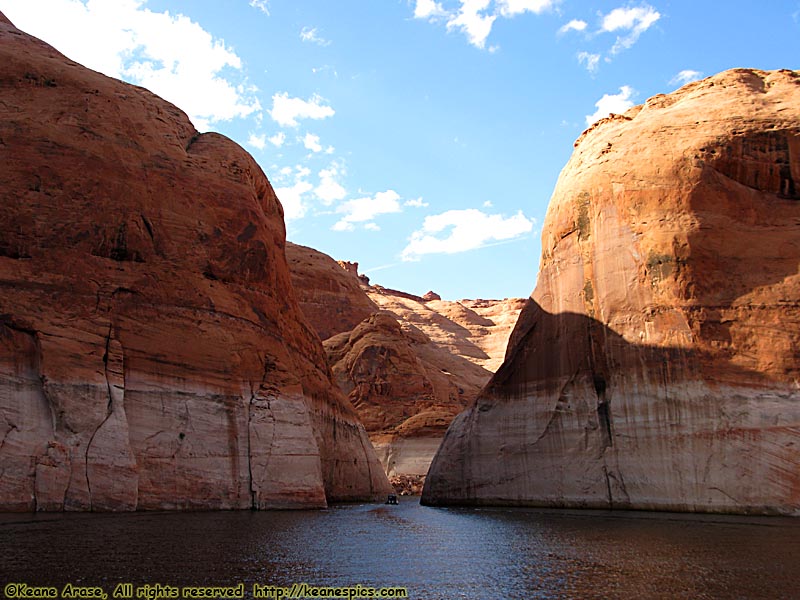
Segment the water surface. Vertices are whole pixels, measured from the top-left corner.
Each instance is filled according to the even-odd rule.
[[[400,506],[362,504],[338,506],[322,511],[0,515],[0,585],[11,581],[39,585],[101,585],[110,593],[118,582],[180,586],[244,584],[249,598],[253,583],[288,586],[302,582],[318,586],[404,586],[412,599],[650,598],[800,598],[800,520],[774,517],[739,517],[661,513],[516,509],[433,508],[420,506],[416,499],[402,499]]]

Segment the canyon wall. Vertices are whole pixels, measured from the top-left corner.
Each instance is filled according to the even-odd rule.
[[[328,255],[314,249],[287,241],[286,246],[286,256],[290,271],[292,283],[295,289],[300,306],[304,314],[321,339],[325,340],[337,334],[351,331],[361,322],[379,309],[370,299],[364,291],[357,275],[357,262],[354,269],[347,270]]]
[[[378,498],[391,489],[356,414],[331,379],[321,343],[299,311],[284,254],[283,210],[262,170],[244,150],[220,134],[199,134],[181,111],[146,90],[110,79],[71,61],[46,44],[20,31],[0,15],[0,286],[0,510],[97,510],[322,507],[331,501]]]
[[[312,325],[321,335],[335,379],[354,405],[387,473],[396,485],[406,491],[421,492],[421,482],[448,426],[454,417],[471,403],[502,361],[508,336],[524,303],[522,299],[442,301],[435,293],[426,294],[429,299],[367,283],[363,275],[359,276],[356,263],[339,262],[316,250],[287,242],[287,258],[300,305]]]
[[[422,501],[428,504],[482,504],[800,514],[800,114],[800,72],[736,69],[699,81],[594,124],[577,141],[575,151],[560,176],[544,221],[539,282],[512,335],[505,361],[473,406],[454,420],[428,474]]]

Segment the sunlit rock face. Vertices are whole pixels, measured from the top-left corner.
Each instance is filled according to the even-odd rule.
[[[246,152],[222,135],[198,133],[180,110],[143,89],[110,79],[74,63],[44,43],[19,31],[3,17],[0,21],[0,395],[0,510],[96,510],[324,507],[330,501],[378,498],[391,489],[355,412],[332,381],[320,341],[303,318],[295,298],[284,253],[283,210],[263,172]]]
[[[472,408],[457,416],[431,466],[422,501],[431,504],[492,504],[800,514],[800,188],[800,72],[735,69],[688,85],[671,94],[657,96],[623,114],[599,121],[582,135],[556,186],[543,227],[543,252],[537,286],[511,337],[506,360]]]
[[[421,297],[408,293],[369,284],[365,276],[358,273],[358,263],[338,261],[317,250],[287,242],[286,253],[300,307],[323,339],[328,359],[336,380],[355,407],[368,432],[380,460],[393,483],[404,491],[418,493],[425,474],[447,428],[454,417],[471,403],[502,361],[510,332],[525,301],[521,299],[444,301],[432,291]]]
[[[314,249],[286,241],[286,255],[293,285],[301,308],[308,321],[323,341],[335,335],[349,331],[379,309],[369,298],[358,276],[357,269],[358,263],[339,263],[329,256]]]

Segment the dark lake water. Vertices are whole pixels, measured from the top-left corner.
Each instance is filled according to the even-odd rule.
[[[118,582],[183,586],[244,584],[245,597],[252,597],[253,584],[288,586],[304,582],[314,586],[404,586],[412,599],[651,598],[800,598],[800,520],[658,513],[513,509],[449,509],[421,507],[415,499],[402,499],[400,506],[344,505],[321,511],[178,513],[0,515],[0,584],[13,582],[39,586],[71,584],[101,586],[110,594]]]

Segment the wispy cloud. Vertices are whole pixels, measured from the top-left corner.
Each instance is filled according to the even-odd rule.
[[[631,47],[645,31],[660,19],[660,13],[646,3],[636,7],[616,8],[601,18],[601,32],[619,32],[623,35],[618,36],[614,45],[611,50],[611,54],[616,54],[623,50]]]
[[[593,74],[597,72],[599,66],[600,54],[595,54],[584,51],[582,51],[577,54],[577,56],[579,63],[583,64],[589,72]]]
[[[531,12],[537,14],[541,13],[554,7],[558,0],[496,0],[500,15],[506,17],[510,17],[527,12]]]
[[[457,10],[448,10],[442,3],[431,0],[415,0],[414,18],[425,20],[432,22],[444,21],[448,31],[456,30],[462,32],[473,46],[493,52],[497,51],[497,46],[486,47],[486,43],[495,22],[498,18],[511,18],[527,12],[538,14],[554,7],[561,0],[493,0],[459,0],[460,5]]]
[[[305,100],[295,97],[289,97],[288,93],[284,92],[274,94],[272,98],[273,103],[273,107],[269,112],[273,120],[282,126],[296,127],[299,123],[298,119],[309,119],[318,120],[333,116],[335,112],[333,108],[324,104],[324,99],[315,94],[309,100]]]
[[[424,202],[421,197],[414,199],[410,199],[404,202],[404,206],[413,207],[420,207],[418,208],[428,207],[429,203]]]
[[[270,15],[268,4],[268,0],[250,0],[249,3],[250,6],[256,8],[266,15]]]
[[[687,69],[681,71],[672,78],[669,82],[670,85],[684,85],[691,82],[701,79],[703,77],[703,73],[699,71]]]
[[[588,25],[585,21],[577,19],[573,19],[564,25],[558,30],[561,35],[570,31],[584,31]]]
[[[604,94],[601,99],[595,103],[597,110],[591,115],[586,115],[586,125],[588,126],[600,119],[608,116],[612,113],[617,114],[621,114],[625,112],[635,104],[631,99],[635,92],[631,87],[626,85],[619,88],[620,92],[617,94]]]
[[[332,230],[337,231],[353,231],[357,223],[364,223],[366,228],[379,215],[401,212],[400,197],[394,190],[376,193],[373,197],[366,197],[350,200],[341,204],[336,210],[337,213],[344,213],[343,217],[333,225]]]
[[[392,263],[369,268],[361,272],[365,274],[372,273],[383,270],[395,267],[400,265],[403,263],[397,262]]]
[[[200,25],[184,15],[152,11],[144,6],[144,0],[128,0],[124,2],[80,2],[73,0],[50,0],[44,17],[41,3],[24,0],[8,0],[3,2],[3,11],[20,28],[47,41],[71,58],[104,74],[144,86],[184,110],[199,130],[207,130],[211,124],[249,116],[261,109],[254,89],[248,85],[242,73],[242,62],[238,55],[220,39],[215,38]]]
[[[268,0],[250,0],[249,3],[250,6],[256,8],[268,16],[270,15],[268,4]]]
[[[535,221],[528,218],[520,211],[508,218],[500,214],[489,214],[476,209],[449,210],[443,213],[426,217],[421,229],[413,232],[407,245],[401,253],[402,260],[406,261],[417,260],[425,254],[445,253],[449,254],[462,252],[486,246],[493,242],[511,240],[532,231]]]
[[[317,28],[305,27],[300,31],[300,37],[302,41],[307,42],[313,43],[324,47],[329,45],[332,43],[330,41],[320,36],[318,32]]]

